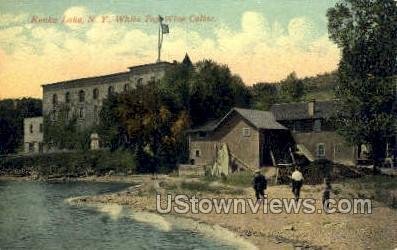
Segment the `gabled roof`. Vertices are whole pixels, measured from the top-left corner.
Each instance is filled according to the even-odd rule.
[[[314,114],[312,117],[309,113],[309,102],[293,103],[275,104],[271,107],[271,111],[275,117],[277,121],[284,120],[299,120],[303,119],[322,118],[328,118],[332,117],[335,113],[335,109],[336,101],[314,101]]]
[[[258,110],[248,109],[236,108],[232,108],[225,116],[218,120],[208,122],[202,126],[188,130],[186,132],[209,132],[214,130],[220,126],[226,119],[234,113],[238,114],[250,124],[257,129],[267,129],[284,130],[288,129],[282,125],[275,120],[275,118],[271,112]]]

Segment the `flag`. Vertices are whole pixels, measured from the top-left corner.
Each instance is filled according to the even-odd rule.
[[[168,34],[169,32],[169,26],[166,24],[161,24],[162,34]]]

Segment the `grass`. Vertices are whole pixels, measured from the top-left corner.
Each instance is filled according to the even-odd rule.
[[[223,179],[222,178],[222,183],[226,184],[227,185],[241,187],[251,187],[252,185],[253,173],[249,171],[240,171],[242,172],[237,172],[230,175]],[[269,185],[269,180],[268,183]]]
[[[181,182],[180,187],[181,191],[186,191],[202,193],[210,193],[219,195],[226,194],[237,195],[241,195],[245,193],[243,189],[242,188],[238,188],[230,187],[219,185],[211,185],[211,182],[205,181],[185,181]]]
[[[348,180],[344,186],[351,187],[356,192],[356,196],[360,198],[371,198],[379,202],[381,202],[392,208],[397,208],[397,199],[396,195],[397,187],[397,180],[395,177],[383,176],[366,176],[361,178]]]

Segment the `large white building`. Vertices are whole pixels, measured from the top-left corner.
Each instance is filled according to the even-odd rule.
[[[56,121],[59,117],[61,110],[66,113],[66,118],[77,117],[78,124],[82,128],[88,128],[95,125],[99,122],[99,113],[105,99],[112,93],[120,93],[134,88],[139,84],[145,84],[151,81],[156,81],[160,80],[167,70],[175,64],[167,62],[160,62],[149,64],[141,65],[130,67],[128,71],[112,74],[64,81],[42,85],[43,89],[43,115],[48,117],[51,121]],[[32,118],[28,118],[24,120],[24,137],[25,153],[43,152],[44,148],[43,139],[44,128],[43,117],[36,117]]]

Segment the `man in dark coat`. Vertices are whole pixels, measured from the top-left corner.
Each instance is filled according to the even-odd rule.
[[[256,170],[255,173],[254,180],[253,178],[252,184],[255,191],[255,193],[257,200],[260,200],[262,198],[264,198],[264,191],[267,187],[267,182],[265,176],[261,174],[260,170]]]

